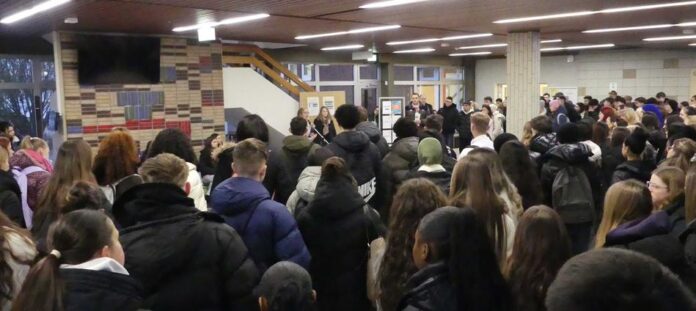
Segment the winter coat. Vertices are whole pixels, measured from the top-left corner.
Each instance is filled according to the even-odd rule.
[[[451,171],[443,171],[431,172],[414,169],[409,174],[407,179],[418,178],[425,178],[429,180],[439,187],[443,192],[445,196],[449,196],[451,179],[452,176]]]
[[[391,174],[391,185],[396,188],[405,180],[406,176],[410,170],[418,165],[418,152],[419,138],[414,136],[399,139],[392,144],[392,149],[383,160],[382,163],[383,168]]]
[[[663,210],[669,215],[670,229],[670,235],[679,238],[686,229],[685,212],[685,197],[684,192],[678,196],[670,203]]]
[[[648,141],[656,150],[657,154],[656,155],[656,164],[666,157],[666,150],[667,138],[663,131],[655,130],[650,132],[649,136]]]
[[[47,183],[51,175],[48,171],[48,168],[33,159],[20,149],[12,155],[9,162],[11,168],[17,168],[21,170],[31,166],[37,166],[45,170],[28,174],[27,179],[27,202],[30,208],[35,211],[39,200],[39,195],[41,191]]]
[[[565,124],[570,122],[570,121],[567,114],[565,109],[563,107],[559,107],[559,109],[553,113],[552,118],[553,119],[552,124],[553,131],[557,133],[561,126]]]
[[[322,135],[327,142],[331,143],[336,135],[336,130],[333,119],[331,119],[328,125],[329,129],[328,130],[328,134],[324,135],[324,124],[318,116],[314,121],[314,126],[317,132]],[[314,141],[315,143],[323,145],[326,144],[322,138],[317,135]]]
[[[366,283],[368,244],[385,233],[386,229],[381,223],[378,214],[366,204],[351,179],[346,176],[333,178],[321,178],[317,186],[314,199],[310,204],[298,217],[299,226],[312,256],[312,262],[309,269],[318,298],[319,310],[370,310],[370,303],[367,297]]]
[[[444,105],[440,108],[438,112],[443,118],[443,123],[442,134],[454,134],[455,130],[459,127],[459,112],[455,104],[453,104],[449,106]]]
[[[460,111],[458,115],[457,132],[458,130],[460,143],[459,145],[460,151],[465,147],[470,145],[472,138],[473,140],[473,135],[471,131],[471,115],[478,111],[472,109],[470,112]]]
[[[35,246],[30,237],[25,237],[17,232],[7,227],[4,227],[5,233],[4,240],[4,260],[9,267],[12,275],[12,291],[9,299],[4,300],[0,310],[9,311],[12,305],[11,297],[16,297],[20,290],[24,281],[30,270],[31,266],[37,255],[37,251]]]
[[[222,183],[215,189],[211,197],[214,212],[222,216],[227,224],[231,226],[241,235],[249,251],[261,274],[272,265],[279,261],[291,261],[305,268],[309,267],[310,257],[295,220],[283,204],[271,200],[270,195],[260,182],[245,177],[233,177]]]
[[[438,262],[425,267],[413,275],[408,281],[406,286],[407,292],[401,301],[397,310],[410,311],[454,311],[458,310],[458,300],[456,291],[448,277],[448,265],[444,262]]]
[[[541,157],[545,154],[555,146],[559,145],[555,133],[551,133],[543,134],[540,133],[533,137],[531,141],[529,146],[530,154],[535,161],[536,159],[538,168],[541,169]]]
[[[680,237],[680,241],[682,242],[684,248],[685,258],[687,262],[691,268],[696,270],[696,221],[692,221],[687,227]]]
[[[273,200],[285,205],[289,197],[295,188],[299,177],[301,173],[307,165],[308,158],[320,147],[303,136],[297,136],[293,135],[286,137],[283,141],[283,146],[280,152],[272,152],[270,156],[272,160],[268,161],[268,165],[266,175],[263,183],[267,190],[273,195]]]
[[[208,148],[206,147],[200,151],[200,155],[198,165],[198,171],[200,172],[201,176],[214,175],[216,171],[216,165],[212,158],[212,148]]]
[[[313,201],[316,187],[321,175],[321,166],[311,166],[304,169],[298,180],[296,187],[287,202],[286,205],[289,211],[293,216],[297,217],[306,206]]]
[[[389,146],[386,140],[383,136],[380,130],[376,124],[368,121],[365,121],[360,123],[356,126],[355,130],[365,133],[369,138],[371,142],[377,146],[380,155],[380,159],[384,158],[390,150]]]
[[[21,191],[12,173],[0,170],[0,210],[11,220],[18,226],[23,228],[26,226],[24,218],[21,200]]]
[[[616,167],[611,180],[611,184],[630,179],[634,179],[644,183],[650,180],[651,172],[656,168],[655,164],[650,161],[637,160],[635,161],[628,161],[624,162]]]
[[[619,165],[626,161],[622,154],[622,146],[614,147],[609,147],[608,145],[604,145],[599,147],[603,148],[602,149],[602,173],[604,190],[606,191],[612,183],[612,179],[615,172]]]
[[[124,268],[113,259],[106,257],[101,257],[70,268],[61,267],[60,274],[65,286],[64,298],[64,310],[69,311],[97,310],[114,311],[120,311],[139,310],[142,303],[142,288],[134,278],[128,275]]]
[[[257,303],[251,293],[259,278],[259,274],[240,236],[217,215],[198,211],[192,199],[188,198],[183,190],[173,184],[155,183],[147,183],[137,186],[124,193],[114,204],[114,217],[122,229],[120,239],[126,255],[125,266],[132,276],[143,285],[145,300],[142,308],[156,310],[252,310]]]
[[[193,199],[195,203],[195,207],[201,211],[207,211],[208,207],[207,202],[205,198],[205,190],[204,192],[201,176],[197,170],[195,165],[187,162],[187,164],[189,171],[188,175],[187,180],[190,186],[190,190],[188,196],[189,198]]]

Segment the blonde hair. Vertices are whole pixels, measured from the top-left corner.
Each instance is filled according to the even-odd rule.
[[[488,130],[491,119],[486,113],[482,112],[475,112],[471,117],[471,125],[475,128],[476,128],[478,132],[482,133],[486,133]]]
[[[522,143],[526,146],[528,147],[530,145],[534,135],[531,123],[531,121],[527,121],[524,125],[523,130]]]
[[[603,216],[595,238],[595,248],[602,248],[606,241],[606,237],[608,233],[623,223],[648,216],[652,210],[652,202],[650,192],[646,185],[635,180],[628,180],[616,183],[609,188],[605,197]]]
[[[28,149],[32,150],[37,151],[42,148],[48,148],[48,145],[46,141],[40,138],[36,137],[25,136],[21,141],[20,144],[20,149]]]
[[[679,196],[684,193],[685,177],[685,173],[681,168],[674,166],[662,166],[651,173],[659,178],[667,185],[668,195],[667,199],[659,206],[657,206],[655,210],[663,210],[673,202]]]
[[[188,176],[188,166],[184,160],[170,153],[162,153],[145,161],[140,167],[139,172],[143,179],[147,183],[165,183],[174,184],[181,188],[185,186]]]
[[[641,123],[641,121],[639,117],[637,112],[632,108],[625,108],[623,112],[625,121],[630,125],[635,125]]]

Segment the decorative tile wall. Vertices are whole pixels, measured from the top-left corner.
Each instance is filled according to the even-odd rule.
[[[74,34],[60,33],[61,42],[65,105],[64,115],[67,125],[66,131],[68,139],[84,138],[95,149],[98,145],[99,140],[115,127],[125,127],[129,129],[141,148],[145,148],[147,142],[153,139],[160,130],[166,128],[179,128],[190,136],[195,147],[199,147],[204,139],[214,132],[222,133],[224,129],[224,104],[222,74],[222,46],[218,43],[200,43],[195,40],[168,38],[161,38],[160,84],[116,85],[79,85],[78,80],[77,50],[74,41]]]

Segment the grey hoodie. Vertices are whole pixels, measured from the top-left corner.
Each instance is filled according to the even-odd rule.
[[[380,155],[380,158],[384,158],[389,151],[389,146],[385,138],[383,137],[381,132],[375,123],[367,121],[363,121],[356,126],[355,130],[365,133],[369,137],[370,141],[378,147]]]
[[[303,200],[309,203],[313,201],[316,187],[321,175],[321,166],[308,166],[301,173],[297,183],[296,189],[292,193],[288,199],[286,206],[292,215],[296,215],[295,210],[300,200]]]

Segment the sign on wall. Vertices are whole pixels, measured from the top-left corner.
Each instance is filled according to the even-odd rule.
[[[379,123],[381,128],[382,134],[388,143],[391,145],[396,138],[396,136],[393,132],[393,124],[405,114],[404,109],[405,97],[379,97],[380,121]]]

